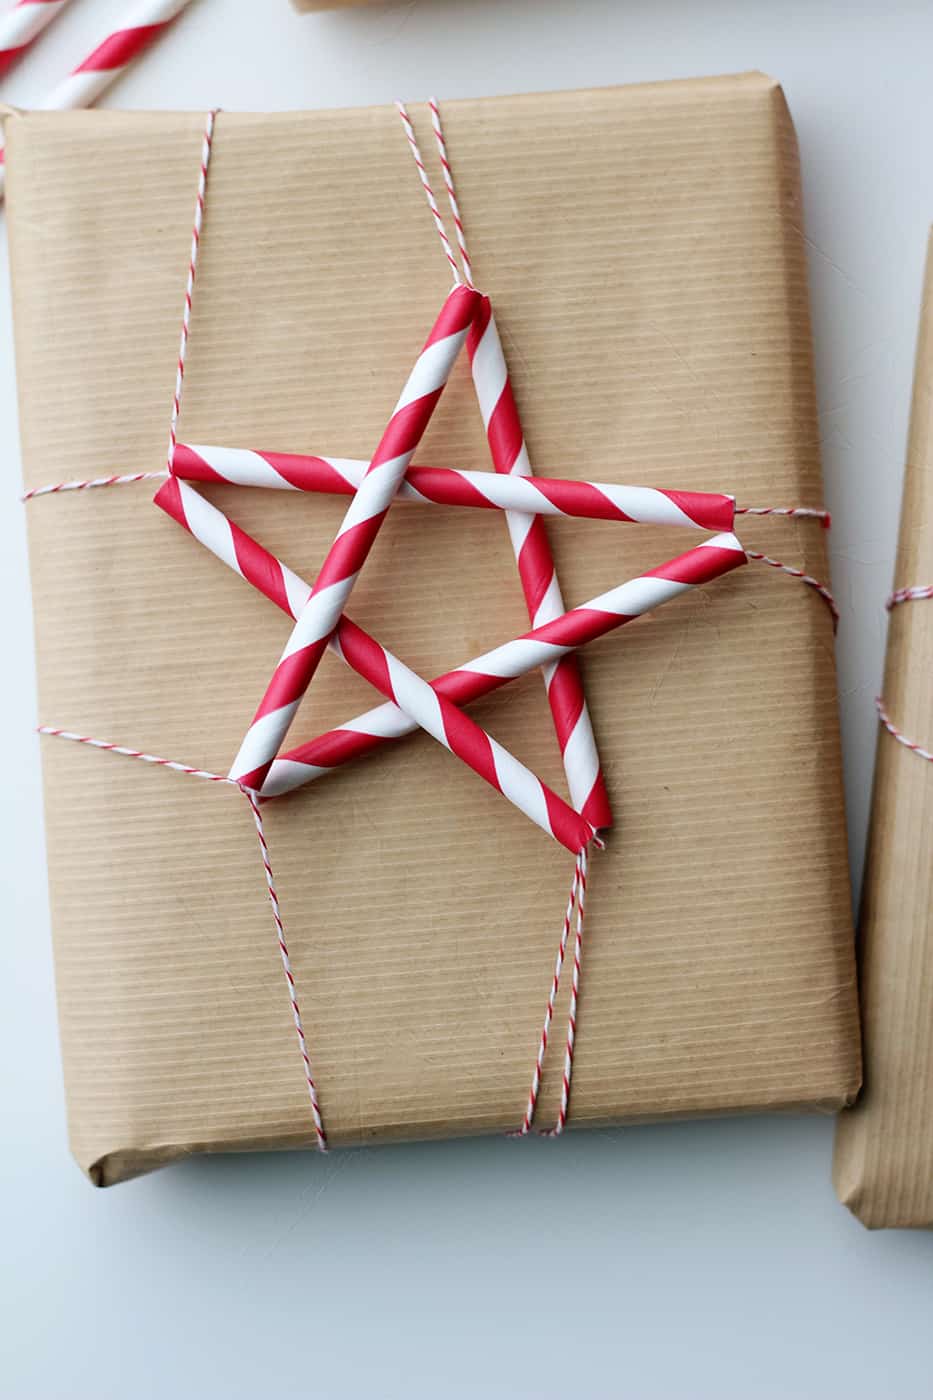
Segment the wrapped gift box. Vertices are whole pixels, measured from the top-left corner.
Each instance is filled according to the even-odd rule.
[[[582,664],[617,823],[592,867],[571,1125],[779,1108],[835,1109],[852,1099],[860,1074],[831,618],[816,593],[776,570],[754,563],[586,650]],[[822,504],[796,143],[779,85],[758,75],[443,105],[477,280],[493,299],[535,468],[540,474],[730,492],[751,506]],[[266,808],[266,829],[331,1144],[509,1131],[522,1120],[573,860],[426,736],[414,736]],[[190,1152],[299,1146],[314,1139],[250,814],[239,793],[50,738],[42,741],[53,932],[72,1149],[95,1183],[110,1184]],[[183,441],[369,457],[444,294],[448,274],[395,111],[388,109],[218,117],[180,432]],[[25,483],[157,469],[163,464],[204,115],[95,112],[13,114],[5,128]],[[288,621],[152,506],[146,483],[33,499],[28,509],[42,721],[225,773],[289,631]],[[393,508],[352,596],[352,616],[424,675],[433,675],[528,627],[504,521],[491,513]],[[565,519],[550,530],[567,602],[581,602],[699,542],[682,531]],[[342,499],[214,487],[206,493],[296,569],[312,578],[346,508]],[[563,777],[540,677],[533,675],[475,706],[474,715],[561,792]],[[458,364],[417,460],[480,469],[490,465],[466,363]],[[291,731],[297,741],[378,702],[372,690],[328,656]],[[747,518],[744,544],[825,578],[825,536],[817,521]],[[539,1122],[554,1121],[563,1039],[557,1031],[545,1067]],[[428,112],[412,115],[428,152]]]
[[[841,1198],[868,1226],[933,1226],[933,871],[930,860],[930,834],[933,829],[933,767],[880,729],[860,927],[861,988],[866,1074],[865,1090],[855,1109],[839,1118],[834,1178]],[[898,590],[933,584],[933,244],[931,240],[922,309],[894,588]],[[888,717],[904,736],[933,751],[933,602],[922,600],[895,606],[890,615],[884,695]]]

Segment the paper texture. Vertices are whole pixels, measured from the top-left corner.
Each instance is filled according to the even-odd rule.
[[[572,1119],[578,1125],[777,1107],[838,1108],[860,1079],[831,626],[821,600],[782,573],[754,564],[587,649],[583,671],[617,822],[606,852],[593,857]],[[535,468],[542,474],[736,492],[749,505],[822,504],[797,156],[782,93],[769,78],[748,77],[443,104],[477,280],[493,299]],[[333,1144],[510,1130],[523,1114],[573,861],[433,741],[419,734],[268,809],[267,831],[327,1128]],[[108,1184],[190,1151],[309,1145],[312,1127],[250,815],[239,793],[47,738],[42,743],[58,995],[73,1152],[95,1181]],[[448,273],[395,111],[218,116],[180,440],[367,457],[448,288]],[[5,124],[24,460],[28,484],[163,465],[203,116],[96,112],[15,116]],[[289,622],[153,506],[147,485],[37,499],[28,508],[42,721],[226,772],[289,631]],[[352,597],[351,615],[423,675],[433,675],[525,630],[527,621],[505,522],[490,513],[407,507],[392,510]],[[578,603],[690,547],[685,531],[562,519],[550,531],[567,603]],[[221,488],[210,497],[302,574],[313,577],[347,505],[343,500]],[[532,675],[473,708],[476,718],[561,793],[564,782],[541,679]],[[417,459],[485,469],[490,466],[466,360],[458,364]],[[375,693],[328,656],[291,732],[296,743],[377,703]],[[745,543],[825,577],[825,535],[814,522],[747,520]],[[560,998],[538,1122],[553,1123],[560,1081],[564,995]],[[412,114],[428,153],[428,112]]]
[[[881,728],[879,734],[872,814],[859,933],[866,1076],[864,1092],[855,1110],[841,1116],[836,1140],[835,1179],[840,1197],[867,1226],[933,1226],[933,871],[929,855],[933,826],[933,766],[912,754]],[[933,583],[933,242],[928,252],[894,588],[898,589]],[[920,601],[897,606],[890,615],[884,693],[888,713],[900,731],[929,749],[933,747],[933,602]]]

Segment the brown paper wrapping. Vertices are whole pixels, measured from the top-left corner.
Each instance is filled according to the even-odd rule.
[[[584,669],[618,826],[593,866],[572,1120],[577,1125],[777,1107],[837,1108],[855,1093],[859,1069],[832,638],[824,605],[799,583],[752,565],[588,650]],[[796,146],[780,88],[750,77],[445,104],[445,120],[478,278],[495,303],[533,461],[551,474],[736,491],[750,504],[821,503]],[[432,741],[419,735],[269,808],[267,829],[328,1132],[334,1144],[510,1130],[521,1120],[572,867],[571,858]],[[51,899],[71,1139],[76,1158],[97,1183],[114,1182],[190,1151],[304,1146],[314,1139],[250,815],[238,793],[47,738],[43,750]],[[364,456],[374,445],[447,287],[447,271],[395,111],[383,109],[266,116],[218,117],[181,426],[181,440]],[[10,227],[26,483],[160,467],[164,456],[203,116],[97,112],[16,116],[7,122]],[[42,720],[225,772],[287,635],[288,621],[153,507],[144,485],[45,498],[28,505]],[[352,615],[423,674],[432,675],[526,629],[505,523],[483,512],[392,511],[353,595]],[[567,600],[580,602],[690,546],[687,533],[566,520],[551,532]],[[211,496],[298,570],[313,577],[346,502],[226,488]],[[540,678],[533,676],[474,707],[479,719],[561,792],[563,778]],[[424,442],[420,460],[489,466],[466,364],[459,364]],[[374,704],[372,691],[328,656],[292,731],[297,742]],[[748,520],[746,543],[825,576],[824,535],[814,523]],[[546,1069],[539,1121],[553,1122],[559,1087],[561,1031]],[[426,109],[414,114],[428,151]]]
[[[835,1154],[835,1180],[840,1197],[867,1226],[933,1226],[933,868],[930,857],[933,828],[933,768],[880,730],[860,924],[861,992],[865,1050],[865,1088],[856,1108],[839,1119]],[[894,587],[898,589],[933,582],[933,240],[927,260]],[[917,602],[897,606],[890,615],[884,693],[888,713],[902,733],[933,749],[933,603]]]

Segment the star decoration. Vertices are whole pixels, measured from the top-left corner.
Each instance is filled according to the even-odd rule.
[[[578,608],[565,610],[545,531],[543,514],[575,514],[731,529],[735,502],[728,496],[563,482],[555,492],[546,479],[533,478],[490,302],[473,289],[457,284],[444,302],[370,463],[176,446],[170,478],[154,497],[159,505],[294,619],[295,625],[230,771],[230,778],[262,798],[276,796],[420,725],[574,854],[584,850],[611,816],[574,651],[579,645],[746,561],[735,535],[725,533]],[[342,610],[387,514],[397,497],[494,507],[504,504],[532,631],[428,683],[348,618]],[[183,478],[302,488],[315,474],[318,482],[353,491],[349,509],[312,587],[220,512]],[[573,806],[565,801],[463,712],[461,705],[536,667],[542,667]],[[466,343],[496,475],[447,469],[409,466],[458,355]],[[389,702],[299,748],[283,751],[283,740],[324,652],[329,647],[372,684]]]

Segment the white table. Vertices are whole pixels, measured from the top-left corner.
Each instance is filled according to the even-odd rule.
[[[866,1234],[834,1200],[829,1181],[832,1123],[820,1119],[764,1118],[573,1135],[562,1144],[482,1141],[340,1153],[323,1162],[298,1155],[194,1161],[105,1193],[92,1191],[67,1155],[52,989],[41,816],[24,527],[16,499],[19,470],[7,279],[0,293],[0,416],[6,503],[0,515],[5,677],[0,703],[9,780],[0,803],[3,937],[0,941],[0,1061],[7,1079],[0,1122],[1,1385],[12,1400],[292,1396],[499,1396],[766,1397],[927,1397],[933,1352],[933,1233]],[[845,613],[838,641],[854,871],[860,872],[875,735],[872,699],[880,675],[926,231],[933,218],[933,9],[919,0],[573,0],[417,0],[369,10],[299,18],[283,0],[201,0],[107,99],[124,107],[251,108],[334,105],[603,84],[763,68],[784,81],[802,147],[827,501],[833,513],[833,582]],[[3,96],[27,104],[52,84],[125,9],[121,0],[81,0],[59,19],[3,88]]]

